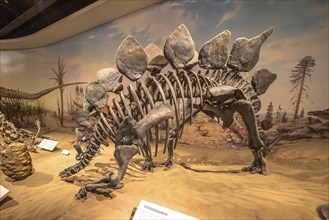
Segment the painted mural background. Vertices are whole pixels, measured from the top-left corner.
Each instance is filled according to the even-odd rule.
[[[117,163],[114,156],[115,146],[105,147],[87,168],[67,181],[63,181],[58,175],[64,169],[76,163],[75,152],[72,141],[77,139],[73,130],[76,126],[70,115],[66,117],[65,126],[58,126],[57,118],[48,113],[46,126],[41,129],[41,133],[52,139],[59,141],[57,149],[53,152],[41,150],[32,155],[34,173],[24,180],[12,182],[4,175],[0,175],[0,183],[11,191],[10,198],[0,201],[0,219],[129,219],[134,209],[139,203],[141,199],[155,203],[201,219],[319,219],[319,207],[329,203],[328,198],[329,171],[328,166],[328,125],[328,118],[322,119],[315,117],[276,123],[267,133],[269,140],[273,140],[278,134],[282,135],[279,143],[266,158],[269,175],[265,177],[261,175],[250,175],[239,170],[244,166],[249,165],[252,160],[252,153],[245,147],[246,141],[215,123],[196,118],[193,124],[186,126],[174,154],[174,166],[168,171],[163,171],[159,164],[165,161],[167,154],[160,154],[153,159],[157,166],[154,173],[145,174],[141,170],[144,160],[141,155],[134,158],[131,162],[124,180],[125,187],[119,190],[114,190],[104,189],[96,193],[88,193],[88,200],[77,201],[74,196],[82,185],[105,176],[111,171],[117,172]],[[0,86],[32,93],[54,86],[52,67],[57,70],[58,57],[63,58],[67,72],[64,78],[64,83],[83,81],[90,82],[96,80],[96,71],[108,67],[115,67],[116,50],[127,35],[133,35],[143,47],[163,48],[166,38],[183,22],[190,31],[198,52],[204,43],[225,30],[230,30],[232,35],[229,45],[230,49],[236,38],[243,37],[251,38],[274,26],[274,31],[262,46],[259,62],[250,74],[263,67],[277,74],[277,78],[264,95],[260,96],[262,103],[262,113],[266,112],[268,104],[272,101],[275,111],[280,104],[282,109],[292,114],[293,109],[290,103],[292,86],[290,82],[291,71],[305,55],[314,57],[316,64],[312,69],[312,81],[307,81],[310,97],[301,104],[300,109],[305,108],[305,113],[314,110],[323,110],[329,108],[328,43],[328,0],[254,0],[236,1],[179,0],[175,1],[163,1],[157,4],[75,36],[45,47],[26,50],[0,50]],[[52,113],[56,112],[59,92],[57,89],[40,100]],[[67,112],[66,99],[75,94],[75,85],[64,89],[64,107]],[[70,155],[65,156],[60,153],[64,149],[70,151]],[[234,126],[235,131],[244,129]],[[34,124],[36,117],[31,117]],[[161,142],[159,149],[165,144]]]
[[[261,96],[263,113],[270,101],[276,109],[279,105],[288,112],[293,112],[290,102],[291,95],[290,91],[292,86],[289,80],[292,70],[302,58],[309,55],[315,58],[316,64],[313,69],[312,80],[308,82],[310,98],[304,101],[301,106],[305,111],[326,109],[329,105],[328,94],[328,1],[324,0],[304,1],[207,1],[165,1],[75,36],[45,47],[25,50],[1,50],[0,54],[1,86],[28,92],[36,92],[53,86],[55,82],[48,79],[54,76],[51,67],[56,68],[58,56],[63,57],[67,72],[64,78],[65,82],[85,81],[90,82],[96,80],[96,71],[108,67],[115,67],[116,50],[126,36],[132,34],[144,48],[152,43],[162,49],[166,38],[183,22],[189,30],[195,43],[198,52],[204,43],[225,30],[230,30],[232,35],[229,45],[229,49],[237,37],[254,37],[270,27],[274,27],[274,32],[262,46],[260,60],[250,75],[257,70],[264,67],[277,74],[277,79],[270,87],[265,95]],[[59,91],[55,91],[41,99],[48,109],[56,109],[56,100],[59,95]],[[65,89],[65,99],[74,93],[74,87]]]

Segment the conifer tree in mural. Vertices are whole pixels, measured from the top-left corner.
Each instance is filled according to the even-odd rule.
[[[266,131],[267,130],[270,129],[273,125],[273,106],[272,102],[270,102],[267,109],[264,120],[262,121],[262,125]]]
[[[55,80],[55,84],[57,84],[57,86],[64,86],[64,76],[67,72],[65,69],[65,65],[63,60],[64,59],[59,56],[58,58],[57,69],[56,71],[52,66],[51,69],[55,75],[55,77],[49,78]],[[64,124],[64,103],[63,101],[64,87],[61,87],[59,88],[60,92],[60,103],[57,104],[60,105],[59,111],[59,115],[60,125],[63,126]]]
[[[287,114],[285,110],[282,116],[281,122],[283,123],[287,123],[288,121]]]
[[[281,110],[284,110],[281,108],[281,104],[280,104],[277,109],[276,114],[276,122],[280,122],[281,120]]]
[[[308,77],[311,81],[311,77],[312,67],[316,66],[315,59],[311,56],[306,56],[301,60],[300,60],[293,70],[291,70],[292,74],[290,77],[290,81],[292,85],[291,93],[294,93],[292,98],[291,99],[291,105],[293,106],[294,112],[294,119],[298,118],[299,107],[302,101],[303,101],[304,95],[307,99],[309,97],[308,94],[309,87],[307,86],[305,82]]]
[[[303,107],[302,110],[300,112],[299,116],[300,118],[304,118],[305,114],[304,109]]]

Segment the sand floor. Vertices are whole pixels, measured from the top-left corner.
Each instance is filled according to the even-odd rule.
[[[11,191],[10,195],[0,203],[0,219],[129,219],[134,208],[138,206],[141,199],[149,201],[201,219],[319,219],[316,210],[318,206],[329,203],[328,185],[329,139],[306,140],[278,146],[267,158],[269,176],[247,174],[239,170],[243,167],[250,164],[252,160],[250,149],[244,148],[238,150],[227,146],[221,147],[219,135],[220,129],[210,129],[209,137],[203,137],[195,132],[191,126],[187,128],[175,151],[175,164],[169,171],[165,171],[160,167],[155,168],[154,173],[145,173],[139,170],[144,158],[140,156],[135,157],[130,164],[128,172],[124,179],[125,187],[119,190],[112,190],[112,199],[109,190],[98,191],[96,194],[88,193],[88,198],[84,200],[76,200],[74,196],[78,191],[81,183],[99,178],[111,171],[115,171],[117,166],[113,156],[113,145],[104,148],[86,169],[72,177],[73,183],[62,181],[57,174],[65,168],[75,163],[75,151],[69,142],[76,139],[70,129],[52,132],[47,135],[60,141],[57,150],[53,152],[41,150],[37,153],[31,153],[35,173],[26,179],[21,181],[12,182],[1,172],[0,183]],[[60,155],[63,148],[72,151],[69,156]],[[156,165],[164,161],[165,156],[155,158]]]

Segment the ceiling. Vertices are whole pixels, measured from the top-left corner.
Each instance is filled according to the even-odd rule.
[[[159,2],[161,0],[71,0],[0,0],[0,50],[26,49],[40,47],[55,43],[59,41],[108,22]]]

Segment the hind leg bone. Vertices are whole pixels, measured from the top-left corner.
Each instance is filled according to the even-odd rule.
[[[256,122],[256,117],[253,108],[252,104],[248,101],[241,90],[230,86],[221,85],[221,86],[211,88],[208,92],[205,100],[205,104],[202,110],[207,114],[211,113],[216,115],[222,119],[224,127],[228,127],[232,124],[233,120],[233,114],[236,110],[242,117],[244,121],[247,128],[248,134],[248,144],[252,151],[254,158],[254,160],[250,166],[243,168],[243,171],[249,171],[252,173],[260,173],[266,175],[266,170],[265,168],[266,164],[263,158],[263,151],[268,149],[267,148],[262,141],[259,135]]]
[[[236,111],[241,114],[247,128],[248,134],[248,138],[249,142],[248,144],[251,149],[252,153],[253,153],[254,159],[251,165],[242,169],[244,171],[249,171],[252,173],[259,173],[265,175],[267,174],[266,169],[266,163],[263,158],[263,151],[266,147],[264,143],[262,141],[257,130],[256,117],[251,103],[245,100],[240,99],[235,101],[229,106],[232,110]]]

